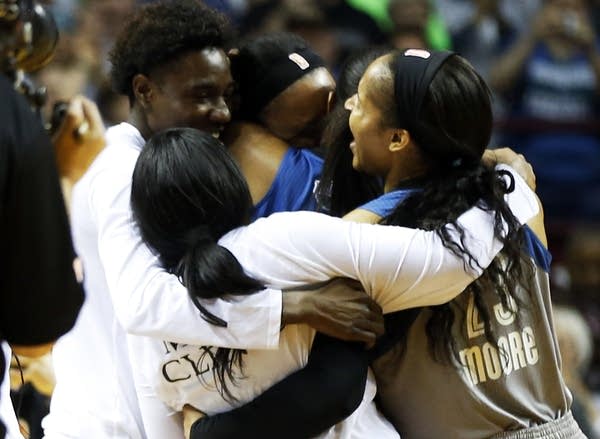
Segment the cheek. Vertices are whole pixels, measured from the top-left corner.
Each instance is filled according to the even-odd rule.
[[[359,124],[360,120],[354,112],[352,112],[349,117],[348,122],[349,128],[355,138],[356,136],[359,131]]]

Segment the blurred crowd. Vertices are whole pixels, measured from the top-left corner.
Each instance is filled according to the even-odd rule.
[[[487,80],[494,98],[495,130],[491,147],[508,146],[525,155],[534,168],[537,179],[537,191],[545,207],[545,218],[553,264],[554,299],[557,306],[556,320],[567,380],[583,417],[588,420],[590,438],[600,423],[595,395],[600,395],[600,40],[600,0],[204,0],[207,4],[226,13],[237,27],[240,37],[284,30],[299,34],[320,54],[334,73],[338,72],[344,59],[356,49],[371,45],[454,50],[469,60]],[[48,87],[47,117],[51,113],[53,104],[77,94],[87,95],[97,103],[107,126],[126,120],[128,115],[128,99],[113,92],[108,79],[108,52],[125,17],[144,0],[54,0],[50,5],[62,34],[54,61],[38,73],[35,80]],[[22,388],[15,398],[36,410],[44,411],[44,402],[32,396],[30,388]],[[51,377],[31,379],[43,394],[51,394]],[[35,369],[25,373],[37,377],[39,371]]]

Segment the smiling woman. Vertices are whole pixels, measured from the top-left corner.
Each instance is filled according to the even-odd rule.
[[[276,33],[266,35],[247,41],[240,47],[239,54],[232,58],[232,72],[238,84],[241,103],[237,117],[240,119],[259,123],[270,131],[277,137],[296,147],[314,147],[318,146],[322,129],[322,120],[327,111],[328,102],[335,88],[335,81],[322,60],[308,45],[308,43],[298,36],[290,33]]]
[[[386,321],[387,340],[373,364],[382,410],[402,436],[414,438],[449,437],[478,439],[483,437],[506,438],[537,438],[584,437],[570,413],[571,396],[562,379],[559,355],[552,325],[547,267],[548,253],[543,244],[545,233],[539,222],[523,229],[512,220],[501,195],[511,191],[515,180],[510,169],[487,166],[481,159],[491,135],[492,117],[489,91],[484,81],[466,60],[450,52],[432,52],[410,49],[384,55],[371,64],[360,81],[357,93],[345,102],[351,112],[349,122],[354,139],[351,144],[354,168],[382,179],[385,193],[371,208],[381,223],[420,227],[436,231],[446,246],[476,265],[480,262],[465,249],[449,240],[443,225],[470,206],[479,205],[496,212],[495,227],[500,227],[499,218],[505,218],[508,233],[502,254],[460,295],[449,303],[419,310],[416,315],[400,314]]]
[[[232,56],[232,73],[237,85],[232,123],[225,132],[223,140],[236,160],[249,184],[252,198],[255,208],[253,217],[257,218],[281,211],[313,210],[317,207],[314,193],[322,168],[322,159],[308,148],[318,146],[329,101],[335,87],[335,81],[321,59],[302,38],[290,33],[276,33],[261,36],[245,41]]]
[[[136,101],[143,110],[143,114],[136,105],[132,110],[132,119],[145,137],[163,129],[174,126],[189,126],[206,131],[218,137],[231,117],[227,103],[233,92],[233,80],[230,72],[228,58],[222,48],[209,47],[201,50],[183,53],[175,58],[166,66],[155,68],[148,74],[138,73],[132,78],[132,87]]]

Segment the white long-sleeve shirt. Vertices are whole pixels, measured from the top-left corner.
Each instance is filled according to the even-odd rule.
[[[359,280],[368,292],[382,307],[385,313],[408,308],[443,303],[454,298],[488,266],[502,246],[493,236],[493,215],[475,207],[458,218],[467,235],[465,244],[482,267],[465,271],[463,260],[446,249],[436,233],[398,227],[357,224],[311,212],[278,213],[228,233],[219,242],[234,254],[249,274],[272,287],[288,288],[341,276]],[[203,346],[185,345],[143,337],[131,337],[130,343],[134,368],[143,406],[155,408],[161,404],[174,415],[169,419],[153,411],[146,428],[150,437],[180,437],[182,433],[176,413],[187,403],[210,415],[228,410],[251,400],[275,383],[306,364],[315,331],[306,325],[291,325],[282,331],[278,350],[250,350],[244,357],[244,378],[228,388],[239,399],[235,405],[225,401],[215,389],[211,368],[212,363]],[[328,438],[376,438],[398,437],[396,431],[376,410],[372,401],[375,394],[375,383],[370,373],[362,403],[350,417],[323,435]],[[523,181],[515,175],[516,190],[507,197],[511,208],[521,223],[528,221],[538,210],[537,199]]]
[[[281,321],[281,291],[269,289],[233,302],[222,300],[207,301],[205,307],[230,323],[226,329],[206,323],[189,298],[187,291],[175,277],[164,272],[160,267],[157,259],[143,243],[133,224],[130,207],[131,176],[140,151],[145,142],[138,130],[127,122],[108,129],[106,147],[74,189],[72,204],[72,227],[75,248],[84,265],[86,300],[75,327],[55,344],[53,355],[57,384],[52,398],[50,415],[43,421],[46,437],[124,438],[136,439],[145,437],[131,370],[125,332],[172,340],[180,343],[205,344],[239,348],[275,348],[278,344]]]

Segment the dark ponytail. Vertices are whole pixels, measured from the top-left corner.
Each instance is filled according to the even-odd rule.
[[[431,81],[424,96],[420,111],[413,123],[411,135],[424,155],[430,168],[420,191],[415,192],[382,221],[386,224],[407,226],[436,231],[446,248],[464,260],[465,264],[473,268],[481,268],[477,260],[464,246],[465,231],[456,221],[461,214],[475,206],[494,213],[494,236],[504,244],[502,252],[483,273],[465,291],[473,294],[475,305],[483,320],[486,338],[497,347],[496,337],[491,327],[491,317],[483,303],[482,291],[493,291],[507,310],[515,311],[523,304],[515,294],[518,288],[526,288],[526,280],[532,273],[531,261],[523,255],[524,235],[522,227],[504,200],[504,195],[514,190],[514,180],[510,174],[484,165],[480,159],[491,137],[492,115],[489,89],[483,80],[464,59],[452,54],[443,63]],[[426,325],[430,351],[435,360],[443,362],[458,357],[451,331],[455,318],[456,304],[452,302],[429,307],[432,313]],[[396,54],[390,61],[390,71],[395,72],[395,62],[400,54]],[[389,103],[389,114],[398,115],[394,103]],[[458,232],[458,240],[452,237],[450,226]]]
[[[226,327],[228,323],[204,307],[202,299],[218,298],[226,294],[245,295],[258,291],[264,287],[262,283],[246,274],[239,262],[229,250],[218,244],[218,240],[226,233],[246,223],[252,206],[249,190],[243,175],[222,144],[210,135],[190,128],[177,128],[164,131],[153,136],[144,147],[137,162],[133,176],[131,199],[133,215],[143,240],[158,256],[164,268],[169,272],[176,275],[187,289],[193,302],[205,320],[217,326]],[[226,400],[235,399],[228,389],[227,380],[235,385],[236,375],[233,367],[242,367],[243,350],[218,348],[205,350],[203,355],[209,355],[213,362],[213,374],[219,391]]]
[[[530,263],[523,255],[524,231],[504,200],[504,195],[514,189],[514,183],[511,176],[480,164],[472,164],[455,168],[430,176],[420,191],[415,192],[382,221],[386,224],[407,226],[429,230],[435,230],[446,248],[465,261],[465,268],[480,269],[478,261],[467,249],[464,243],[465,231],[456,221],[459,216],[467,210],[475,206],[494,213],[494,236],[504,244],[502,252],[465,291],[473,295],[475,306],[483,319],[486,338],[496,346],[496,337],[490,325],[491,317],[483,303],[482,296],[483,291],[494,291],[505,309],[514,310],[513,302],[519,306],[524,304],[514,294],[518,286],[526,285],[525,279],[532,274]],[[459,311],[452,302],[429,307],[432,313],[426,325],[430,351],[435,359],[442,362],[457,355],[451,329],[455,319],[455,311]],[[450,232],[451,228],[458,232],[458,239],[454,238]]]

